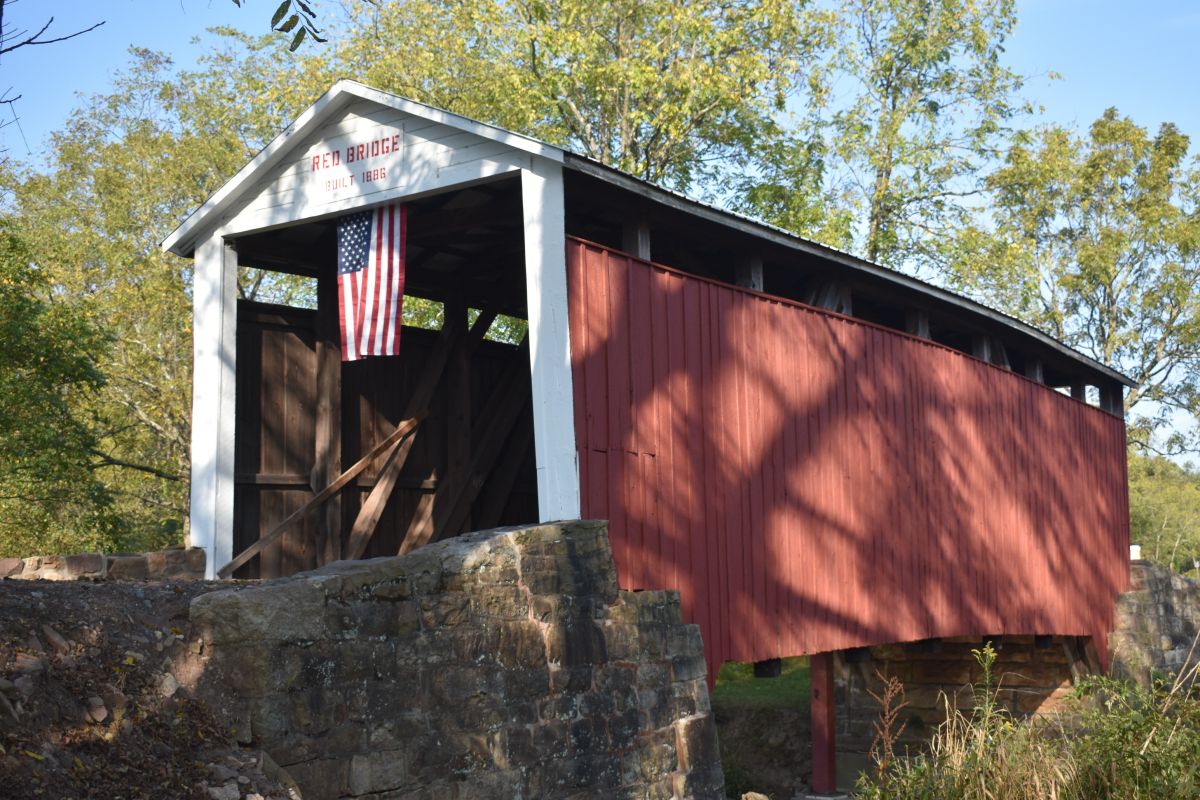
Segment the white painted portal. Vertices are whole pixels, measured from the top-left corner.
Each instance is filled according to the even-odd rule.
[[[162,249],[195,258],[193,411],[190,544],[206,549],[209,578],[233,558],[234,434],[235,430],[237,266],[235,236],[447,191],[519,171],[522,194],[536,464],[540,521],[579,517],[580,507],[568,326],[562,151],[549,145],[350,82],[339,82],[166,239]]]

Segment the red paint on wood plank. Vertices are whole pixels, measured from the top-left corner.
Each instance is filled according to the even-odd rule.
[[[725,659],[753,660],[936,636],[1038,633],[1089,636],[1111,624],[1113,593],[1125,587],[1124,564],[1128,538],[1123,421],[1011,373],[925,340],[821,310],[691,276],[572,239],[568,246],[572,356],[577,389],[576,420],[585,514],[609,519],[620,579],[625,588],[679,588],[686,620],[701,624],[711,673]]]

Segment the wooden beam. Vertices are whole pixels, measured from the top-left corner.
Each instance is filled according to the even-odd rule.
[[[1070,386],[1071,398],[1085,402],[1087,399],[1086,384],[1073,380]]]
[[[454,484],[461,484],[465,480],[471,457],[472,432],[471,419],[471,354],[464,348],[459,348],[453,356],[447,369],[445,398],[447,415],[446,436],[447,459],[445,481]],[[459,325],[465,329],[467,325],[467,306],[460,300],[445,304],[445,325]]]
[[[499,525],[511,495],[521,467],[524,463],[533,445],[532,419],[523,418],[503,452],[503,458],[494,468],[485,488],[477,521],[479,529],[489,529]]]
[[[405,417],[425,416],[448,364],[456,351],[462,347],[471,353],[486,332],[495,316],[494,312],[484,312],[467,333],[465,324],[444,326],[431,353],[424,372],[406,406]],[[359,511],[351,530],[350,540],[344,556],[349,559],[361,558],[369,543],[408,455],[408,450],[389,459],[381,469],[374,486]],[[468,341],[461,345],[465,335]]]
[[[400,545],[399,554],[404,554],[433,540],[436,534],[455,530],[451,525],[454,518],[463,519],[465,514],[453,514],[457,507],[465,501],[469,507],[478,493],[481,483],[476,483],[477,473],[490,471],[501,446],[511,431],[515,420],[515,415],[528,395],[529,384],[524,367],[527,346],[523,343],[504,377],[490,395],[473,427],[485,433],[472,456],[467,482],[457,490],[452,484],[441,484],[435,493],[421,498]]]
[[[341,470],[342,448],[341,367],[336,276],[329,272],[318,279],[317,340],[317,383],[316,436],[313,467],[310,483],[315,493],[328,484]],[[317,529],[317,564],[323,564],[338,560],[341,556],[342,538],[341,534],[342,498],[338,495],[330,498],[323,511]]]
[[[445,516],[440,515],[435,524],[435,532],[438,538],[463,531],[472,506],[495,467],[505,444],[519,427],[519,419],[529,402],[529,387],[521,383],[511,395],[511,404],[506,404],[502,417],[486,438],[473,458],[470,472],[465,485],[458,488],[445,511]]]
[[[361,558],[365,552],[396,483],[398,476],[404,465],[411,450],[415,436],[410,436],[391,449],[374,486],[362,506],[352,528],[346,548],[346,558],[351,560]]]
[[[764,291],[764,282],[763,259],[757,255],[748,255],[739,259],[736,265],[736,281],[737,285],[760,292]]]
[[[266,534],[218,571],[219,577],[228,577],[281,536],[294,523],[319,506],[348,484],[376,458],[381,454],[393,448],[415,430],[419,422],[419,418],[411,418],[404,421],[386,438],[380,442],[369,452],[315,496]]]
[[[811,704],[812,792],[822,794],[832,794],[836,792],[836,735],[832,652],[810,655]]]
[[[807,293],[807,304],[850,316],[853,311],[852,298],[850,288],[839,281],[831,280],[820,284]]]

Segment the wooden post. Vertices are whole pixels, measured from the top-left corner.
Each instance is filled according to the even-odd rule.
[[[972,338],[972,354],[977,358],[986,362],[991,363],[992,359],[992,346],[991,337],[984,335],[977,335]]]
[[[1112,414],[1119,416],[1124,416],[1123,395],[1123,388],[1120,383],[1110,382],[1100,387],[1101,399],[1101,404],[1102,408]]]
[[[651,257],[651,248],[650,229],[648,223],[643,219],[629,219],[624,222],[622,228],[622,249],[642,260],[649,261]]]
[[[1086,384],[1073,380],[1070,387],[1071,398],[1086,402],[1087,397]]]
[[[832,794],[836,792],[835,708],[834,704],[833,655],[829,652],[810,655],[812,764],[813,773],[812,787],[813,793]]]
[[[470,365],[471,353],[467,347],[458,347],[452,354],[446,371],[447,447],[447,468],[443,479],[457,487],[465,483],[472,454],[471,397]],[[461,338],[465,339],[468,322],[466,305],[458,299],[445,303],[444,325],[460,328],[462,332]],[[469,514],[465,520],[466,529],[470,530],[470,519]]]
[[[1043,362],[1039,359],[1030,357],[1026,362],[1025,369],[1026,377],[1038,383],[1045,384]]]
[[[521,171],[525,270],[528,315],[529,365],[533,402],[539,521],[574,519],[580,516],[581,500],[573,412],[574,399],[568,322],[565,209],[562,166],[535,158],[531,169]]]
[[[233,524],[236,352],[237,255],[232,242],[214,234],[196,247],[194,276],[193,369],[190,526],[189,545],[205,549],[207,557],[206,578],[215,578],[217,566],[232,558]]]
[[[317,341],[317,383],[316,436],[313,468],[310,481],[314,492],[320,492],[341,472],[342,442],[340,330],[337,299],[338,295],[336,276],[331,271],[318,278],[318,304],[316,325]],[[329,563],[341,559],[342,543],[341,529],[342,511],[341,494],[327,501],[318,521],[317,564]]]
[[[736,266],[736,281],[737,285],[760,292],[764,291],[763,259],[756,255],[741,257]]]
[[[931,339],[930,326],[930,321],[928,312],[921,310],[910,310],[906,312],[906,331],[915,336],[926,339]]]

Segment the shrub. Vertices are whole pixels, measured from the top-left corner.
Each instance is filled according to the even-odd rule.
[[[1193,690],[1196,673],[1194,667],[1168,685],[1160,682],[1150,689],[1109,678],[1094,678],[1081,684],[1068,714],[1020,722],[996,702],[998,686],[992,685],[992,669],[996,656],[990,645],[973,652],[983,669],[983,681],[973,689],[975,706],[968,714],[953,707],[945,696],[947,718],[936,730],[927,752],[896,756],[891,749],[886,720],[896,718],[885,702],[872,757],[875,763],[874,775],[861,775],[856,789],[857,797],[884,800],[1143,800],[1170,798],[1200,798],[1200,699]]]

